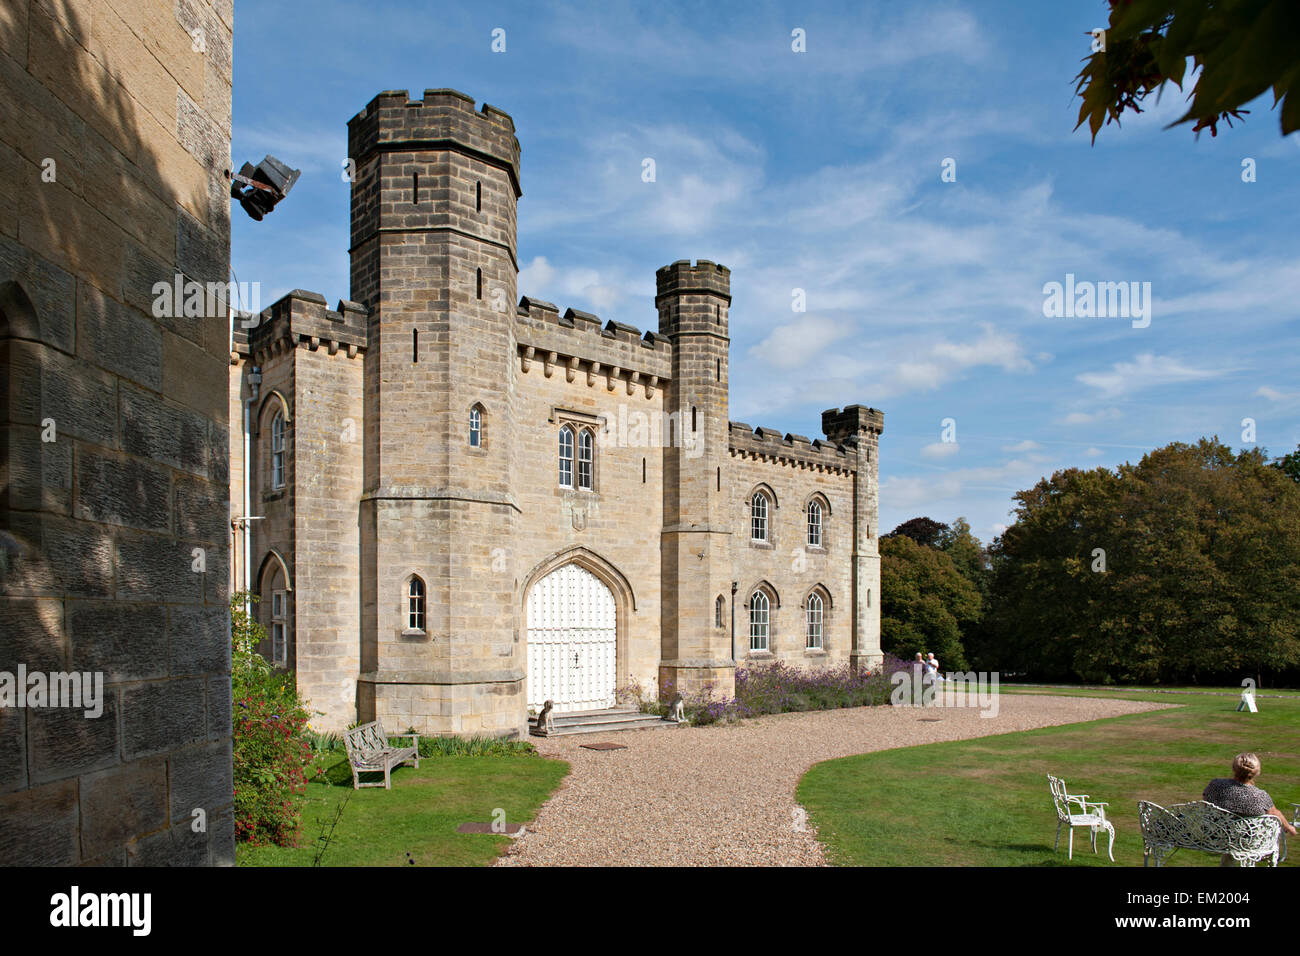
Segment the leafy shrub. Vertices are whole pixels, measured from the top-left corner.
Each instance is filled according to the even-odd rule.
[[[342,735],[334,732],[317,732],[308,728],[304,733],[304,737],[315,755],[319,756],[345,750]]]
[[[684,709],[690,722],[697,725],[724,723],[761,715],[879,705],[889,703],[891,688],[891,674],[908,666],[887,653],[881,665],[869,672],[855,669],[848,662],[814,669],[805,669],[780,661],[754,667],[737,667],[735,674],[735,698],[715,698],[711,691],[683,697]]]
[[[245,600],[257,601],[256,597],[241,591],[231,597],[232,638],[233,758],[236,837],[239,841],[254,844],[270,842],[282,846],[294,846],[299,828],[302,798],[308,777],[314,774],[314,751],[307,727],[309,715],[298,695],[292,674],[276,670],[254,650],[266,636],[265,630],[245,609]]]
[[[536,748],[529,741],[498,738],[481,735],[466,737],[421,736],[418,745],[419,757],[460,756],[476,757],[487,756],[537,756]],[[393,738],[389,741],[396,746],[410,746],[409,738]]]
[[[615,690],[615,698],[618,705],[634,705],[642,713],[663,717],[668,714],[668,703],[657,698],[648,695],[639,681],[633,680]]]

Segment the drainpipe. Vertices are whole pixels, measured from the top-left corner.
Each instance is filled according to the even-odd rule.
[[[738,588],[738,582],[733,581],[731,587],[730,629],[731,651],[731,657],[734,669],[736,660],[735,649],[735,598]]]
[[[244,559],[242,589],[247,594],[251,593],[251,563],[252,553],[250,521],[251,517],[251,430],[253,410],[253,404],[258,398],[262,376],[260,366],[252,366],[248,375],[249,395],[244,403],[243,426],[243,455],[242,466],[243,488],[243,514],[242,527]],[[245,605],[246,611],[251,614],[251,598],[246,598]]]

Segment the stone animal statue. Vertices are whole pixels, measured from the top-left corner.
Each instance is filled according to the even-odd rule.
[[[554,724],[552,715],[553,705],[553,700],[547,700],[537,718],[537,729],[544,735],[551,735],[554,731]]]
[[[680,696],[676,696],[671,706],[669,719],[675,722],[685,722],[684,705],[683,700]]]

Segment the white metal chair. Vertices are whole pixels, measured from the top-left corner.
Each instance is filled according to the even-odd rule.
[[[1276,867],[1285,857],[1281,826],[1272,815],[1243,817],[1203,800],[1164,807],[1148,801],[1139,801],[1139,819],[1144,842],[1144,865],[1162,866],[1178,849],[1189,849],[1216,855],[1236,861],[1239,865],[1252,867],[1266,861]]]
[[[1106,819],[1105,809],[1109,804],[1089,800],[1087,795],[1069,795],[1064,781],[1048,774],[1049,785],[1058,818],[1058,825],[1054,847],[1054,852],[1059,849],[1059,838],[1062,826],[1069,826],[1069,837],[1068,858],[1072,860],[1073,830],[1078,827],[1087,827],[1090,832],[1092,850],[1097,853],[1097,833],[1103,829],[1109,836],[1108,856],[1113,863],[1113,847],[1115,832],[1113,825]]]
[[[1293,811],[1293,817],[1291,822],[1293,826],[1300,827],[1300,803],[1292,803]],[[1281,854],[1279,862],[1285,862],[1287,855],[1287,846],[1285,833],[1279,836]]]

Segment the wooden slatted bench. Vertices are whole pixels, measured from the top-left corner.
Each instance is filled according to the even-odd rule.
[[[1267,860],[1274,866],[1278,865],[1282,831],[1277,819],[1269,815],[1245,817],[1239,816],[1206,801],[1199,801],[1172,805],[1167,808],[1148,801],[1139,801],[1139,815],[1144,844],[1144,866],[1152,863],[1159,868],[1177,849],[1189,849],[1212,854],[1230,856],[1242,866],[1252,866]]]
[[[346,749],[354,780],[354,789],[381,786],[380,782],[360,783],[360,774],[382,772],[384,776],[382,785],[386,789],[391,789],[390,774],[392,767],[413,761],[415,768],[419,768],[418,743],[418,734],[394,734],[393,737],[412,738],[414,746],[393,748],[389,743],[389,737],[379,721],[374,721],[346,731],[344,736]]]

